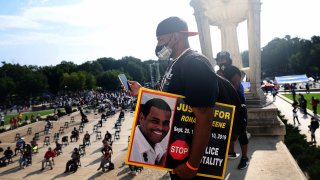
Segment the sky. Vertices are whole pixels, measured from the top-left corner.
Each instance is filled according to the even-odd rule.
[[[111,57],[118,60],[128,55],[143,60],[157,60],[154,51],[157,42],[155,33],[158,23],[169,16],[178,16],[184,19],[188,24],[190,31],[197,31],[197,27],[193,9],[190,5],[190,0],[0,0],[0,62],[4,62],[23,65],[35,65],[39,66],[56,65],[63,61],[71,61],[78,65],[88,61],[92,61],[104,57]],[[261,0],[261,47],[263,47],[274,38],[283,38],[288,35],[305,39],[309,39],[315,35],[320,36],[320,26],[318,9],[320,5],[320,0]],[[216,26],[210,26],[213,55],[221,50],[220,31]],[[238,35],[240,51],[248,50],[247,40],[246,21],[238,25]],[[201,52],[199,39],[198,35],[189,38],[191,48]]]

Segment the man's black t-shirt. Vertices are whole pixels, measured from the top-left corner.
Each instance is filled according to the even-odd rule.
[[[186,103],[193,107],[214,107],[217,97],[218,93],[218,89],[217,76],[213,70],[211,65],[206,57],[196,52],[191,50],[187,50],[180,58],[172,62],[167,69],[161,84],[161,90],[167,92],[182,95],[186,97]]]

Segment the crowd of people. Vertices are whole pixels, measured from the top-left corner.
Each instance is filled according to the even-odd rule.
[[[172,179],[188,178],[189,179],[198,179],[202,178],[197,175],[203,155],[210,138],[214,107],[216,102],[229,103],[236,102],[236,109],[235,118],[232,129],[231,140],[228,157],[235,160],[240,154],[236,152],[234,146],[236,141],[239,141],[241,149],[241,157],[237,168],[240,170],[246,169],[249,165],[248,148],[249,141],[247,129],[247,121],[246,100],[244,94],[244,88],[241,83],[242,76],[240,70],[236,67],[232,65],[232,60],[229,52],[223,51],[218,53],[216,58],[219,68],[218,72],[215,72],[208,60],[208,58],[190,48],[188,37],[196,35],[198,33],[189,31],[186,22],[178,17],[169,17],[159,23],[156,30],[157,44],[155,51],[160,60],[171,60],[160,83],[159,90],[164,92],[178,94],[186,97],[186,100],[191,107],[194,114],[197,120],[194,126],[192,146],[190,153],[183,163],[178,164],[170,173]],[[77,106],[80,112],[82,124],[88,122],[85,111],[82,107],[91,107],[101,113],[106,112],[114,112],[118,108],[126,108],[129,106],[132,110],[135,105],[133,96],[137,96],[139,90],[141,86],[137,81],[128,81],[131,91],[132,96],[128,96],[125,92],[101,92],[89,91],[48,98],[46,103],[54,109],[54,113],[59,117],[63,115],[59,108],[64,108],[66,114],[71,114],[73,106]],[[139,142],[148,143],[151,148],[143,152],[138,147],[134,147],[133,155],[134,161],[139,161],[152,164],[161,165],[165,152],[157,151],[159,156],[152,156],[151,152],[156,151],[157,143],[169,132],[169,120],[171,116],[171,108],[164,104],[165,108],[156,106],[151,110],[139,114],[140,125],[136,127],[136,137],[140,137]],[[108,131],[102,141],[101,153],[102,153],[100,164],[97,170],[106,170],[106,164],[111,171],[114,167],[111,161],[113,152],[112,143],[112,136]],[[32,163],[32,145],[24,142],[22,138],[17,141],[14,156],[20,151],[21,155],[19,163],[23,168],[27,165]],[[150,114],[154,111],[165,111],[165,115],[156,121],[163,123],[161,132],[157,131],[159,135],[155,137],[144,127],[156,120],[150,118]],[[71,159],[66,162],[65,173],[72,171],[76,172],[81,163],[81,148],[74,148],[71,155]],[[44,170],[44,165],[48,162],[51,169],[53,168],[54,158],[62,150],[62,146],[56,140],[56,146],[53,151],[50,146],[42,161],[42,166],[41,170]],[[302,94],[299,95],[299,104],[295,99],[295,93],[293,89],[294,102],[293,106],[294,122],[300,123],[296,115],[298,106],[306,113],[306,105],[307,103]],[[310,129],[312,135],[312,140],[315,141],[314,132],[320,126],[314,123],[315,118],[311,120]],[[19,114],[17,118],[12,117],[12,128],[15,128],[22,119],[22,114]],[[87,131],[83,138],[82,145],[84,147],[90,144],[90,135]],[[79,140],[79,131],[75,128],[71,133],[71,139]],[[312,103],[314,113],[317,113],[317,105],[320,103],[313,98]],[[7,161],[9,156],[14,152],[8,148],[3,160]],[[276,98],[276,91],[272,93]],[[102,116],[100,124],[102,127]]]
[[[307,109],[307,100],[305,99],[303,94],[299,93],[299,96],[298,101],[294,99],[292,105],[293,109],[292,110],[293,121],[294,127],[296,124],[296,120],[298,125],[302,125],[301,124],[299,120],[298,112],[299,108],[302,115],[303,114],[305,119],[306,118],[308,117],[307,114],[308,114]],[[311,134],[311,142],[312,144],[316,144],[315,132],[319,127],[319,121],[317,111],[319,100],[314,98],[312,95],[310,105],[311,105],[313,113],[313,115],[311,115],[310,124],[309,126],[308,124],[309,131]]]
[[[104,112],[114,114],[116,109],[120,107],[130,106],[130,107],[134,106],[134,99],[130,96],[123,92],[119,91],[85,91],[83,92],[74,93],[70,93],[63,95],[57,96],[53,96],[44,100],[41,104],[47,104],[48,108],[53,109],[53,115],[47,116],[47,119],[52,120],[57,120],[64,115],[69,114],[73,112],[73,107],[89,107],[101,113]],[[33,113],[31,105],[30,104],[29,108],[17,109],[18,115],[10,115],[9,125],[10,125],[9,129],[14,129],[23,125],[24,124],[37,121],[42,120],[40,114]],[[5,108],[0,111],[0,126],[4,126],[6,122],[5,121],[5,115],[9,113]],[[19,106],[13,106],[17,108],[21,106]]]
[[[296,83],[286,84],[285,85],[285,91],[286,89],[290,90],[290,92],[292,96],[292,116],[293,124],[294,126],[299,125],[300,127],[301,123],[299,119],[299,113],[303,114],[303,118],[307,118],[308,116],[308,103],[310,104],[313,114],[310,114],[311,118],[310,119],[310,124],[308,125],[309,131],[311,134],[311,141],[309,141],[313,144],[316,144],[315,132],[320,127],[318,126],[319,122],[318,111],[317,111],[319,103],[319,99],[318,99],[313,96],[311,96],[310,102],[305,98],[305,94],[306,95],[310,96],[310,87],[308,83],[307,84],[306,82],[304,94],[301,90],[298,94],[296,90],[297,86]],[[278,94],[278,87],[273,85],[268,85],[269,89],[265,88],[265,90],[267,94],[269,90],[273,96],[273,101],[277,100],[276,99],[276,95]],[[302,89],[302,87],[299,88]]]
[[[13,162],[12,159],[20,154],[19,163],[20,168],[24,168],[32,164],[32,156],[39,151],[34,151],[33,147],[39,145],[33,137],[32,141],[29,143],[26,142],[24,137],[21,137],[16,140],[16,145],[13,151],[9,145],[5,151],[4,149],[3,157],[0,158],[0,167],[5,166]],[[108,130],[104,136],[101,142],[102,142],[101,153],[102,153],[101,160],[98,170],[102,169],[103,172],[114,169],[114,165],[111,160],[112,154],[112,146],[113,142],[112,135]],[[81,154],[82,149],[80,148],[81,144],[84,149],[87,146],[91,145],[90,140],[90,135],[88,131],[86,131],[80,144],[79,148],[75,147],[71,154],[71,159],[66,162],[65,173],[70,172],[76,172],[78,168],[81,164],[80,159],[83,154]],[[62,153],[63,145],[57,140],[54,148],[48,147],[47,151],[44,154],[43,159],[41,162],[41,172],[48,166],[52,170],[55,163],[54,159]],[[70,139],[74,138],[76,143],[79,138],[79,132],[75,126],[70,135]],[[121,109],[118,119],[124,119],[124,110]],[[2,147],[0,151],[3,151]]]

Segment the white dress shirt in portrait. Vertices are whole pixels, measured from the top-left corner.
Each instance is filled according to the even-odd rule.
[[[134,139],[133,142],[131,150],[130,159],[130,161],[138,162],[147,164],[151,164],[155,165],[159,164],[160,161],[162,157],[165,153],[165,151],[161,145],[160,144],[160,143],[155,144],[155,145],[154,149],[148,142],[140,130],[139,125],[137,125],[135,129]]]

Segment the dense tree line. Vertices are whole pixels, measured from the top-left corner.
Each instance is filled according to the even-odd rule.
[[[22,103],[36,97],[42,97],[44,93],[49,94],[57,94],[61,92],[71,92],[98,88],[106,90],[113,90],[120,87],[120,83],[117,76],[120,73],[125,73],[128,79],[136,80],[142,83],[150,82],[150,76],[149,65],[158,62],[161,76],[162,76],[169,61],[161,61],[149,60],[145,61],[129,56],[127,56],[117,60],[109,57],[101,58],[78,65],[72,62],[64,61],[55,66],[46,66],[40,67],[32,65],[26,66],[27,65],[13,64],[2,62],[0,69],[0,105],[6,105],[13,99],[19,100]],[[309,40],[302,39],[294,37],[287,36],[283,38],[275,38],[264,47],[262,49],[261,58],[262,78],[269,77],[297,74],[306,74],[310,76],[320,75],[320,36],[314,36]],[[248,51],[242,53],[244,67],[248,65]]]
[[[297,37],[292,38],[288,35],[283,38],[276,38],[269,42],[266,46],[262,48],[261,53],[261,60],[262,78],[272,78],[276,76],[280,76],[300,74],[307,74],[308,77],[313,76],[311,77],[315,78],[320,75],[320,36],[315,36],[311,37],[311,40],[302,39]],[[249,65],[248,58],[248,51],[242,53],[244,67]]]
[[[133,57],[124,57],[118,60],[111,58],[101,58],[94,61],[88,61],[79,65],[74,64],[73,62],[63,61],[59,64],[55,66],[45,66],[41,67],[35,66],[29,66],[17,64],[13,64],[2,62],[2,66],[0,68],[0,106],[7,105],[11,102],[23,104],[37,97],[42,97],[46,94],[56,94],[61,93],[95,89],[114,90],[120,87],[120,82],[118,79],[118,74],[125,73],[128,79],[136,80],[143,83],[151,81],[150,80],[149,64],[157,62],[153,60],[143,61]],[[159,61],[161,74],[163,74],[166,62],[167,61]]]

